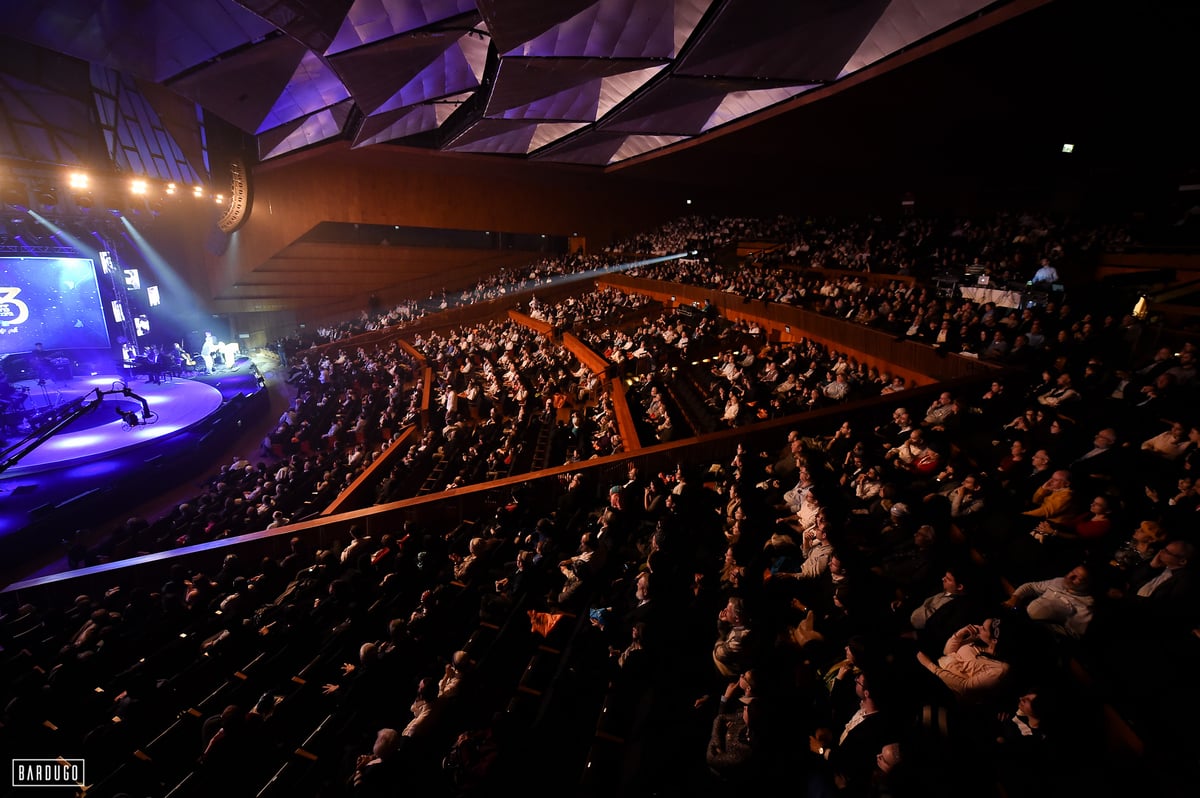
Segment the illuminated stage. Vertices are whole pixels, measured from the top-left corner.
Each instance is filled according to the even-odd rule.
[[[112,374],[79,378],[38,386],[34,380],[18,382],[13,385],[29,390],[22,408],[34,423],[48,411],[81,399],[90,410],[9,467],[0,479],[65,467],[111,456],[124,450],[160,441],[205,420],[222,406],[223,396],[220,388],[195,380],[166,378],[159,384],[145,382],[143,376],[131,380]],[[140,423],[143,413],[142,404],[134,397],[144,398],[151,412],[150,423],[130,427],[118,412],[131,413]],[[5,450],[23,437],[24,425],[20,431],[9,430]],[[125,386],[135,397],[110,393]]]
[[[64,407],[73,401],[94,402],[96,388],[105,394],[100,404],[0,474],[0,570],[0,585],[22,569],[15,566],[52,551],[60,551],[74,530],[102,528],[141,503],[200,476],[249,426],[260,424],[271,402],[261,374],[249,359],[239,359],[233,367],[215,374],[163,381],[160,385],[148,383],[142,375],[135,378],[112,374],[46,383],[46,391],[27,379],[12,384],[30,388],[21,412],[34,411],[29,421],[48,407]],[[122,395],[122,384],[148,404],[153,423],[128,428],[116,410],[144,415],[140,400]],[[2,449],[13,447],[28,431],[11,431]],[[22,446],[4,456],[8,462]]]

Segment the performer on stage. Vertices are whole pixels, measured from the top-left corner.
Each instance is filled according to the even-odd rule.
[[[214,370],[214,354],[217,348],[217,343],[213,335],[210,331],[206,331],[204,342],[201,348],[201,356],[204,361],[207,372],[211,374]]]
[[[161,384],[163,372],[167,369],[167,365],[163,358],[157,345],[149,345],[144,350],[144,356],[147,374],[147,381],[152,384]]]
[[[232,370],[240,351],[240,346],[238,342],[234,341],[229,343],[219,342],[219,346],[223,359],[224,366],[226,370]]]
[[[36,342],[31,354],[33,368],[39,380],[39,385],[44,385],[46,381],[53,381],[53,372],[50,354],[44,350],[42,342]]]

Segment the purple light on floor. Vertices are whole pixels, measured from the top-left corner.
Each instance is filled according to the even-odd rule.
[[[125,467],[119,460],[105,460],[89,463],[73,468],[67,469],[66,474],[72,478],[79,478],[88,479],[105,476],[114,472],[120,471]]]
[[[76,434],[51,441],[43,446],[48,450],[65,450],[99,448],[105,442],[111,440],[112,434],[106,434],[92,433],[90,434]],[[111,423],[95,429],[116,426]]]

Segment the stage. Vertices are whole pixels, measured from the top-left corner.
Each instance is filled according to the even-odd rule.
[[[66,381],[50,381],[39,387],[36,380],[17,382],[13,386],[26,393],[22,411],[26,418],[6,432],[5,450],[17,443],[31,424],[72,403],[87,410],[59,432],[22,457],[15,452],[6,455],[5,459],[18,455],[20,460],[4,471],[0,479],[6,480],[21,475],[65,467],[112,456],[125,449],[144,446],[201,422],[219,409],[224,400],[219,388],[194,379],[165,379],[159,383],[146,382],[144,377],[133,378],[110,374],[74,378]],[[139,399],[144,399],[151,412],[148,419],[143,419],[144,409]],[[140,423],[131,428],[121,413]]]
[[[22,380],[12,385],[28,388],[17,423],[10,415],[3,462],[11,463],[0,475],[0,555],[9,563],[26,558],[42,548],[58,546],[76,530],[91,528],[195,477],[232,441],[253,425],[266,423],[261,417],[270,404],[263,375],[249,358],[240,358],[232,368],[209,374],[162,380],[161,384],[149,382],[145,376],[113,373],[71,377],[38,386],[36,380]],[[58,411],[61,416],[72,406],[96,405],[38,446],[21,455],[27,445],[16,445],[29,434],[29,425]],[[135,427],[128,424],[129,413],[139,422]],[[142,423],[146,406],[150,423]]]

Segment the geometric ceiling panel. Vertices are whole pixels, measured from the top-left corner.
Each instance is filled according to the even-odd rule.
[[[536,37],[558,24],[569,19],[593,4],[595,0],[489,0],[478,0],[477,4],[479,12],[486,23],[500,53],[508,53],[523,43]]]
[[[527,153],[537,127],[535,123],[517,122],[484,119],[480,121],[454,139],[446,148],[451,151],[493,154],[521,155]]]
[[[386,112],[478,88],[482,79],[488,51],[488,42],[486,38],[464,33],[454,45],[443,51],[428,65],[373,111],[371,115]]]
[[[940,0],[933,2],[926,0],[892,0],[890,5],[853,55],[845,65],[839,77],[855,72],[934,33],[974,14],[991,4],[991,0]]]
[[[544,152],[540,152],[534,156],[534,160],[595,166],[607,166],[628,137],[623,134],[609,134],[593,130],[579,138],[573,139]]]
[[[190,73],[170,82],[170,88],[216,114],[240,129],[253,132],[267,116],[291,81],[308,50],[298,42],[286,36],[278,36],[257,45],[231,53],[202,70]]]
[[[318,55],[310,50],[306,52],[287,85],[264,120],[259,125],[256,132],[267,130],[347,99],[351,95],[337,76]]]
[[[476,11],[474,0],[355,0],[333,41],[323,53],[328,56],[418,29],[449,18]]]
[[[353,145],[355,148],[392,141],[438,129],[471,95],[467,93],[420,105],[407,107],[397,111],[367,118],[363,123]]]
[[[701,133],[729,93],[742,87],[732,81],[724,82],[683,78],[669,78],[656,84],[607,117],[600,125],[602,130],[644,134],[671,134],[692,136]],[[754,85],[743,80],[741,85]]]
[[[598,112],[600,118],[604,117],[618,105],[626,100],[665,68],[663,65],[649,69],[645,69],[604,78],[601,83]]]
[[[316,53],[321,53],[331,44],[351,5],[352,0],[236,0],[239,4],[275,26]]]
[[[151,2],[129,2],[125,0],[94,0],[90,2],[45,2],[41,0],[11,0],[2,6],[5,33],[87,62],[99,64],[155,82],[161,82],[234,49],[244,46],[274,32],[276,27],[230,0],[155,0]]]
[[[822,84],[808,84],[798,86],[774,89],[765,89],[731,92],[724,99],[700,132],[705,132],[790,99]]]
[[[353,109],[353,102],[348,100],[336,105],[319,111],[301,120],[287,124],[274,131],[269,131],[259,136],[260,150],[260,159],[266,160],[340,136]]]
[[[973,33],[1053,2],[1047,0],[411,0],[0,0],[0,73],[42,87],[18,47],[98,65],[138,79],[148,103],[165,106],[162,95],[152,99],[145,87],[154,84],[203,108],[190,122],[194,135],[178,129],[189,117],[172,111],[171,132],[191,161],[207,114],[222,118],[247,136],[256,134],[258,151],[273,157],[332,138],[349,138],[355,147],[400,140],[413,146],[602,165],[667,146],[798,104],[798,95],[828,85],[915,44],[931,41],[936,49],[958,37],[944,34],[970,20]],[[10,125],[0,133],[8,144],[33,135],[27,125],[18,132]],[[42,120],[39,133],[45,140],[55,123]]]
[[[327,59],[356,100],[361,110],[367,114],[374,113],[403,87],[441,59],[447,50],[455,47],[464,34],[461,30],[424,32],[420,35],[401,35],[373,44],[343,52]]]
[[[689,138],[685,136],[628,136],[610,159],[608,163],[615,163],[644,154],[653,150],[659,149]]]
[[[586,126],[584,123],[543,123],[537,125],[533,136],[525,153],[547,146],[565,136],[575,132]]]
[[[594,121],[602,115],[600,100],[604,80],[629,73],[636,73],[632,80],[609,82],[610,86],[618,84],[628,87],[618,99],[610,97],[605,111],[626,97],[664,68],[666,64],[645,61],[590,58],[506,58],[501,61],[484,116],[512,119],[553,119]]]
[[[535,150],[548,145],[586,126],[584,123],[528,123],[486,119],[480,121],[455,139],[446,149],[454,151],[498,155],[526,155]]]
[[[677,71],[688,75],[720,75],[799,82],[834,80],[887,7],[889,0],[809,0],[805,2],[763,3],[750,0],[731,0],[719,11],[716,26],[701,32],[693,46],[680,60]],[[803,47],[796,47],[798,37],[802,37]]]
[[[504,53],[507,56],[631,58],[673,58],[690,35],[713,0],[601,0],[534,38]]]

